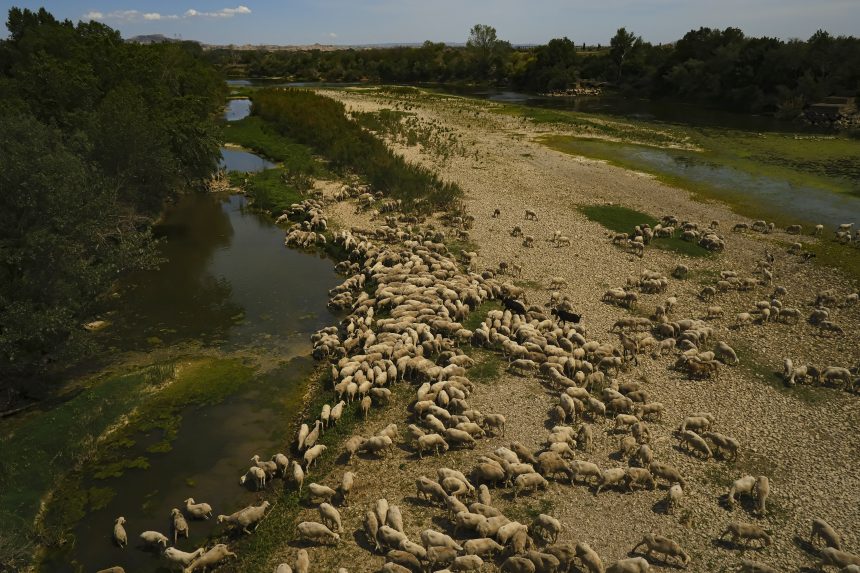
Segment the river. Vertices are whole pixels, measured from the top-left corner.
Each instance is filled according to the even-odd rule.
[[[103,507],[87,513],[73,530],[75,542],[49,554],[43,562],[43,570],[62,572],[92,571],[118,564],[131,573],[164,570],[165,562],[157,554],[139,549],[139,533],[147,529],[170,533],[170,511],[189,497],[212,504],[216,513],[230,513],[257,501],[259,495],[239,485],[238,478],[251,465],[250,456],[259,454],[265,459],[284,450],[289,440],[286,431],[301,404],[301,383],[313,369],[309,334],[338,320],[327,308],[328,290],[340,282],[331,261],[316,254],[285,248],[284,231],[263,215],[251,211],[244,196],[190,194],[166,210],[154,233],[161,239],[160,253],[164,261],[158,270],[133,274],[123,282],[105,315],[112,325],[97,335],[117,350],[175,349],[178,354],[201,352],[227,358],[240,357],[262,367],[251,382],[219,404],[184,409],[179,430],[169,452],[151,453],[147,448],[161,438],[160,431],[139,434],[127,454],[129,458],[146,457],[150,468],[127,470],[121,477],[104,479],[85,478],[82,486],[116,493]],[[224,531],[213,519],[206,521],[190,521],[191,539],[179,541],[179,548],[188,552],[204,544],[208,536]],[[269,163],[250,153],[224,149],[224,166],[229,170],[257,170]],[[119,549],[110,540],[115,517],[125,516],[130,547]],[[240,119],[233,111],[235,102],[225,115],[226,119]]]

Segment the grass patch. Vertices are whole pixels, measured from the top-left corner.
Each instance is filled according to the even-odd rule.
[[[254,369],[239,359],[212,359],[206,358],[180,364],[169,370],[173,375],[162,380],[147,379],[148,369],[123,378],[128,383],[140,377],[145,385],[135,395],[135,400],[124,404],[130,412],[120,424],[118,428],[104,435],[91,434],[85,437],[77,458],[59,467],[52,484],[41,484],[41,491],[31,487],[30,496],[36,498],[29,506],[34,513],[39,506],[38,500],[50,489],[54,492],[42,518],[32,530],[29,526],[35,515],[29,516],[27,535],[44,547],[57,546],[69,541],[70,531],[87,513],[105,505],[116,494],[112,488],[83,486],[90,478],[98,480],[121,477],[128,469],[147,469],[150,463],[147,455],[130,456],[130,451],[141,439],[156,440],[146,449],[147,454],[168,451],[180,428],[183,410],[189,407],[213,404],[224,400],[253,378]],[[99,409],[88,395],[86,402],[91,409]],[[47,447],[45,451],[55,451],[56,435],[53,436],[53,447]],[[57,465],[53,459],[39,471]],[[69,441],[63,449],[75,448],[75,442]],[[168,371],[162,364],[155,368],[162,372]],[[121,395],[126,393],[124,387],[117,390]],[[40,424],[47,424],[50,420],[40,420]],[[30,454],[23,461],[36,457]],[[118,418],[125,412],[116,412]]]
[[[608,229],[620,233],[631,233],[636,225],[648,224],[653,227],[658,223],[657,219],[638,211],[626,207],[615,205],[589,205],[578,208],[589,220],[599,223]],[[709,251],[692,242],[684,241],[676,237],[671,238],[654,238],[651,243],[653,247],[692,257],[703,257],[713,255]]]
[[[249,116],[241,120],[229,122],[224,126],[223,133],[226,142],[235,144],[251,150],[273,161],[282,163],[285,170],[290,173],[304,173],[310,176],[322,178],[331,177],[330,173],[323,162],[315,157],[310,147],[296,142],[274,130],[262,118],[255,116]]]
[[[295,530],[298,515],[308,494],[307,487],[300,498],[291,483],[287,488],[278,488],[268,499],[275,504],[253,536],[245,536],[234,542],[239,558],[235,568],[244,571],[260,571],[273,570],[276,565],[273,561],[283,548],[285,536],[291,536]],[[328,447],[328,451],[314,464],[311,477],[306,477],[306,482],[330,483],[332,471],[347,469],[338,463],[341,452],[340,445],[349,437],[353,435],[364,421],[360,414],[359,403],[355,401],[345,408],[343,415],[337,425],[327,430],[317,442]],[[309,379],[304,387],[307,394],[313,396],[304,410],[314,416],[319,412],[323,404],[330,403],[332,397],[330,375],[327,364],[323,363]],[[391,407],[403,411],[415,391],[407,384],[391,385],[392,401],[385,409],[371,408],[368,418],[369,424]],[[297,416],[296,429],[304,416]],[[292,452],[291,457],[297,457],[297,452]],[[288,435],[296,435],[292,429]]]
[[[770,365],[754,350],[747,345],[739,342],[734,342],[733,346],[741,363],[736,367],[750,377],[767,384],[778,391],[802,402],[812,405],[820,405],[828,402],[831,398],[826,389],[812,387],[800,384],[792,387],[786,386],[781,375],[781,363],[779,372]]]
[[[512,104],[497,104],[488,110],[499,114],[522,118],[538,125],[557,125],[576,130],[586,137],[614,138],[623,141],[638,141],[661,146],[675,146],[683,144],[684,138],[683,134],[662,126],[658,129],[644,122],[620,121],[597,115]]]
[[[12,430],[5,426],[0,444],[0,478],[3,494],[0,498],[0,537],[4,538],[9,550],[0,559],[0,567],[19,565],[28,559],[35,534],[33,524],[43,496],[58,484],[68,470],[81,460],[91,456],[99,438],[127,412],[131,410],[156,386],[171,378],[174,371],[172,364],[159,364],[129,373],[114,375],[90,382],[88,388],[70,400],[45,412],[32,415]],[[58,447],[58,439],[62,440],[62,447]]]
[[[496,380],[499,376],[504,364],[504,360],[499,353],[480,349],[472,349],[467,351],[467,354],[475,361],[475,365],[469,369],[468,374],[469,379],[477,382],[490,383]]]
[[[243,186],[254,207],[272,213],[280,213],[288,209],[292,204],[302,201],[304,197],[294,186],[288,183],[285,171],[280,168],[275,168],[256,173],[249,173]]]

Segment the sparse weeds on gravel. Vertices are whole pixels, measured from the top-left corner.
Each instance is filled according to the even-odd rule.
[[[503,362],[502,358],[498,354],[494,352],[478,349],[474,349],[467,354],[475,361],[475,365],[469,370],[470,379],[478,382],[489,383],[498,379]]]
[[[548,499],[544,498],[528,504],[521,502],[510,505],[506,512],[512,520],[517,521],[521,523],[528,524],[532,523],[540,514],[546,514],[551,515],[555,504]]]

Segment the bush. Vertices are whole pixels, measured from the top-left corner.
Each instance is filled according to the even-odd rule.
[[[329,160],[331,168],[342,173],[354,171],[363,176],[373,188],[392,198],[401,200],[408,210],[444,209],[463,193],[457,184],[443,182],[436,174],[425,168],[408,163],[401,157],[390,151],[382,141],[346,117],[344,105],[332,99],[305,90],[287,89],[267,89],[255,94],[253,113],[266,121],[282,134],[294,140],[311,146]]]

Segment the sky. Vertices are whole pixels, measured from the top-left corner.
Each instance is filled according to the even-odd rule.
[[[622,26],[653,43],[673,42],[690,30],[704,26],[713,28],[740,27],[747,35],[806,39],[820,28],[834,35],[860,35],[860,0],[42,0],[0,0],[4,14],[12,6],[35,9],[43,6],[59,18],[77,20],[95,19],[119,30],[125,38],[150,33],[214,44],[263,44],[300,45],[317,43],[345,45],[434,42],[465,42],[472,25],[479,23],[496,27],[499,37],[514,44],[542,44],[553,38],[566,36],[577,43],[606,44],[618,28]]]

